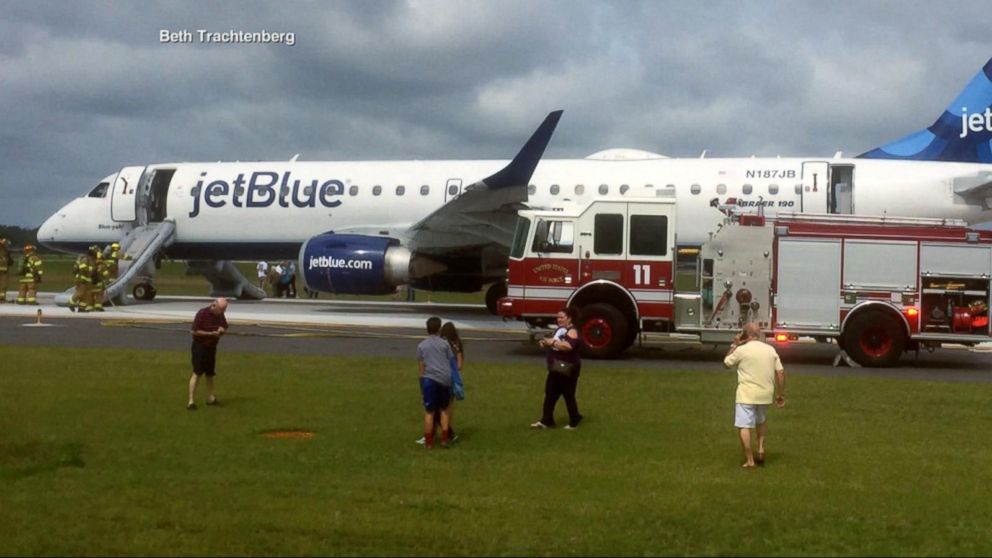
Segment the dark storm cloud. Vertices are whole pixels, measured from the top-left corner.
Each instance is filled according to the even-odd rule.
[[[985,3],[967,2],[769,2],[445,1],[295,3],[267,2],[40,2],[0,1],[0,160],[5,171],[0,186],[0,223],[35,226],[61,205],[125,165],[178,161],[287,159],[299,152],[302,159],[509,158],[546,113],[559,107],[566,112],[547,154],[554,157],[581,157],[607,147],[633,147],[678,156],[715,156],[856,154],[929,125],[991,55],[983,41]],[[161,44],[162,30],[294,32],[297,45]]]

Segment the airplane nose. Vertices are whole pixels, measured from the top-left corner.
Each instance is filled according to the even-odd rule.
[[[39,228],[37,235],[37,239],[40,244],[49,248],[53,247],[49,244],[55,241],[59,230],[59,222],[65,217],[59,213],[57,213],[47,218]]]

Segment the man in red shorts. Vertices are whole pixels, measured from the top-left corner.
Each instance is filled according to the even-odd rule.
[[[191,348],[193,373],[189,382],[189,395],[187,409],[192,410],[198,409],[193,399],[200,375],[206,375],[208,398],[206,404],[210,406],[218,404],[215,392],[214,378],[215,372],[216,350],[220,337],[224,335],[228,327],[225,314],[228,304],[227,300],[222,297],[213,301],[210,306],[200,309],[195,316],[191,329],[192,339],[192,344]]]

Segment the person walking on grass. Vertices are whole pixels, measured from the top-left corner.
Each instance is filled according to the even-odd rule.
[[[750,321],[734,339],[723,362],[727,368],[737,367],[738,380],[735,411],[735,425],[739,430],[739,438],[745,461],[742,467],[749,468],[764,464],[765,460],[767,426],[766,417],[767,408],[774,401],[777,407],[782,408],[785,403],[785,372],[778,354],[773,347],[763,342],[763,334],[758,323]],[[757,455],[752,451],[752,430],[757,433]]]
[[[462,384],[462,374],[464,363],[464,347],[456,327],[453,322],[449,321],[443,324],[440,333],[441,337],[446,340],[451,347],[454,354],[450,361],[453,376],[452,387],[452,394],[453,398],[450,404],[449,422],[450,442],[456,441],[458,437],[455,432],[453,423],[454,405],[454,400],[459,400],[464,398],[464,387]]]
[[[453,414],[454,400],[464,398],[464,392],[460,393],[456,388],[459,380],[455,378],[455,371],[460,379],[464,361],[463,350],[463,344],[454,323],[449,321],[444,323],[440,331],[440,336],[448,342],[454,352],[454,356],[450,362],[453,374],[452,391],[453,398],[449,403],[449,425],[450,443],[454,443],[458,438],[453,425]],[[434,414],[434,426],[436,430],[441,421],[441,413],[438,409]],[[419,444],[425,444],[426,438],[422,437],[415,442]]]
[[[552,335],[539,341],[539,345],[547,351],[545,356],[548,373],[545,384],[545,394],[543,402],[541,419],[529,426],[535,429],[545,429],[555,426],[554,411],[559,398],[564,398],[569,417],[569,424],[565,426],[565,430],[575,430],[584,417],[579,412],[576,396],[577,384],[581,369],[580,347],[581,341],[575,324],[579,318],[577,307],[569,306],[559,311],[556,318],[558,327]]]
[[[217,346],[220,338],[226,333],[228,326],[225,315],[228,304],[227,300],[222,297],[213,301],[210,305],[199,310],[195,316],[191,329],[192,341],[191,347],[193,372],[189,381],[187,410],[197,410],[194,397],[200,376],[206,376],[208,395],[206,404],[211,406],[220,404],[216,397],[214,380],[215,372]]]
[[[430,317],[426,323],[428,337],[419,343],[417,348],[420,385],[424,409],[423,429],[426,449],[434,448],[435,411],[440,411],[441,432],[442,436],[441,445],[447,448],[450,440],[451,396],[452,377],[451,360],[455,357],[451,345],[439,335],[442,323],[439,317]]]

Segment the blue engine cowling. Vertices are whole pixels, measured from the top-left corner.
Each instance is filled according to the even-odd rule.
[[[395,288],[408,282],[409,274],[410,252],[394,238],[347,234],[335,234],[330,232],[313,237],[302,245],[298,262],[306,285],[312,291],[352,294],[387,294],[395,292]]]

